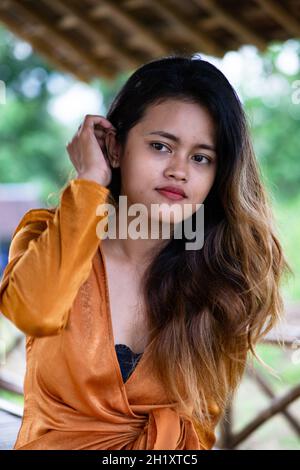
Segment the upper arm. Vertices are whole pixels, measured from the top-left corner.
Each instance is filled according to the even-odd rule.
[[[62,193],[59,206],[53,209],[33,209],[26,214],[17,227],[13,235],[9,250],[9,261],[4,271],[2,282],[0,286],[0,310],[6,316],[22,331],[31,336],[45,336],[59,334],[67,325],[69,313],[80,287],[91,271],[92,261],[99,244],[99,238],[97,234],[97,206],[107,201],[108,189],[91,180],[72,180]]]
[[[0,282],[0,304],[1,312],[10,319],[11,316],[4,300],[5,295],[9,282],[10,278],[15,266],[26,252],[31,241],[37,239],[47,227],[48,223],[53,217],[53,211],[45,209],[32,209],[24,215],[13,233],[11,242],[9,247],[8,258],[8,262],[4,269]]]

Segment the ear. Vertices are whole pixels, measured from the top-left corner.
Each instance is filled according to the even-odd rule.
[[[108,129],[105,136],[105,144],[107,152],[107,156],[109,160],[112,167],[116,168],[120,166],[120,147],[117,142],[115,137],[116,131],[115,129]]]

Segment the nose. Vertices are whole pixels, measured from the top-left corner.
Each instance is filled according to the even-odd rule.
[[[184,181],[187,181],[188,177],[187,173],[187,169],[184,162],[181,162],[179,158],[174,157],[167,167],[164,172],[166,177],[173,178]]]

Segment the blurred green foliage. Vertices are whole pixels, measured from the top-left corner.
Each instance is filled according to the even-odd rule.
[[[66,173],[68,169],[64,155],[64,148],[66,137],[65,130],[52,117],[46,108],[51,94],[47,91],[47,81],[52,72],[51,68],[36,55],[32,53],[22,60],[17,59],[13,53],[17,42],[14,36],[3,28],[0,28],[0,78],[6,84],[6,104],[0,105],[0,182],[13,182],[38,181],[43,183],[46,191],[60,187],[64,183]],[[38,82],[38,93],[33,97],[27,97],[25,84],[29,80],[34,80]]]
[[[52,76],[59,74],[38,55],[33,52],[21,59],[16,57],[15,50],[19,41],[15,36],[0,25],[0,79],[5,83],[6,91],[6,104],[0,104],[0,183],[17,182],[39,182],[42,186],[42,200],[46,204],[47,196],[53,192],[57,193],[66,182],[73,168],[66,150],[66,145],[72,136],[68,127],[63,125],[54,118],[48,109],[49,102],[53,97],[47,86]],[[126,78],[126,74],[121,74],[115,82],[110,83],[98,80],[91,85],[102,93],[105,108],[109,104],[121,84]],[[28,96],[28,86],[34,82],[35,96]]]

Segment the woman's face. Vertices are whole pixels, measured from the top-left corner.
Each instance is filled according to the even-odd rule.
[[[143,119],[128,132],[126,146],[118,164],[121,172],[121,195],[127,196],[127,206],[137,203],[142,204],[146,207],[150,218],[153,220],[156,216],[151,215],[151,204],[162,204],[158,219],[164,223],[178,223],[184,219],[183,204],[192,204],[192,209],[189,215],[197,210],[196,204],[202,204],[209,192],[213,184],[216,172],[217,156],[214,150],[215,144],[215,130],[213,121],[207,110],[202,106],[173,99],[169,99],[162,103],[149,106]],[[177,186],[185,192],[186,197],[179,200],[171,200],[156,190],[156,187],[171,186]],[[171,134],[176,137],[178,141],[166,136],[158,135],[158,131]],[[179,210],[175,212],[170,211],[174,205],[179,205]],[[206,149],[205,145],[211,147]]]

